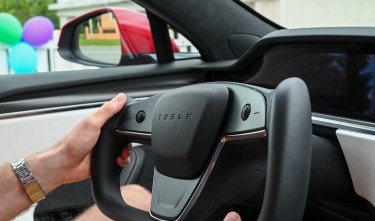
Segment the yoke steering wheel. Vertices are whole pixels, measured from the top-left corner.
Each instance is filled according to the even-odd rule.
[[[129,99],[122,111],[111,119],[103,126],[101,134],[92,154],[92,183],[94,200],[101,211],[112,219],[133,221],[160,220],[205,220],[224,203],[240,201],[253,194],[266,178],[262,207],[258,220],[263,221],[290,220],[295,221],[302,219],[308,192],[312,149],[311,144],[312,129],[310,99],[307,88],[302,79],[292,78],[281,82],[276,89],[271,90],[238,83],[222,82],[198,84],[175,89],[139,102]],[[155,162],[151,209],[149,213],[131,207],[124,202],[121,195],[119,178],[121,170],[114,161],[125,145],[132,142],[151,143]],[[236,155],[224,154],[225,150],[238,152]],[[242,145],[237,150],[234,144]],[[265,159],[259,161],[258,156]]]

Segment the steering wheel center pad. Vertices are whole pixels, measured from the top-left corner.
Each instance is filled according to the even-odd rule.
[[[185,179],[198,177],[215,143],[221,127],[229,99],[229,91],[224,85],[212,84],[207,85],[183,87],[163,94],[155,105],[154,114],[152,122],[152,148],[154,156],[156,169],[161,173],[170,177]]]

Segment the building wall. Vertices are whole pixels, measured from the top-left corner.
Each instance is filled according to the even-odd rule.
[[[285,27],[291,28],[310,27],[321,27],[344,26],[375,26],[375,0],[243,0],[256,10],[268,18]]]
[[[143,11],[145,10],[130,0],[105,0],[107,1],[99,0],[57,0],[57,3],[49,5],[49,10],[56,10],[59,18],[60,23],[60,27],[61,27],[68,22],[74,18],[88,12],[99,8],[108,6],[115,7],[123,7],[139,11]]]

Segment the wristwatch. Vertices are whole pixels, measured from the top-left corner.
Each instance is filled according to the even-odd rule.
[[[33,203],[36,203],[45,198],[45,195],[42,190],[37,180],[34,176],[25,160],[24,159],[20,159],[20,160],[13,163],[12,162],[12,166],[13,170],[19,179],[23,186],[30,199],[31,199]]]

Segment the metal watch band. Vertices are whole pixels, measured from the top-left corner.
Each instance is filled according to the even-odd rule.
[[[24,159],[20,159],[20,160],[13,163],[12,162],[12,166],[13,170],[19,179],[23,186],[30,199],[35,203],[45,198],[45,195],[42,190],[36,178],[35,178],[28,165],[25,161]]]

